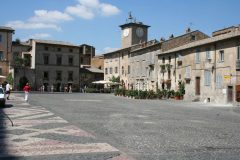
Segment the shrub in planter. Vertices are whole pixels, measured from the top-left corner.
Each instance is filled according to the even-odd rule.
[[[148,99],[155,99],[157,96],[153,90],[149,90],[151,91],[148,91],[147,96]]]
[[[139,94],[139,98],[142,99],[146,99],[147,97],[147,93],[148,95],[147,91],[141,91],[140,89]]]
[[[181,93],[178,91],[176,91],[175,94],[175,98],[176,100],[180,100]]]
[[[163,91],[162,89],[162,92],[163,98],[167,98],[168,92],[168,91],[164,89]]]
[[[159,89],[158,88],[156,95],[156,96],[158,99],[162,99],[163,96],[163,92]]]
[[[120,92],[120,89],[118,87],[116,90],[115,88],[114,94],[115,96],[119,96]]]
[[[132,97],[132,90],[126,90],[125,92],[125,96],[130,97]]]
[[[138,92],[138,90],[133,90],[132,95],[132,97],[136,98],[134,99],[139,99]]]
[[[96,92],[95,88],[86,88],[85,92],[88,93],[95,93]]]
[[[168,93],[170,98],[174,98],[175,96],[175,91],[173,90],[169,90]]]

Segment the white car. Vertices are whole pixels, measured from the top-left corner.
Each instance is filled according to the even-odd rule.
[[[5,106],[6,98],[5,92],[3,88],[1,86],[0,89],[0,106]]]

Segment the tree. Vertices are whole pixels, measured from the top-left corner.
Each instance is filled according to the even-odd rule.
[[[9,84],[13,85],[13,80],[12,73],[9,73],[7,77],[6,76],[6,80],[10,83]]]
[[[119,83],[120,81],[120,77],[118,76],[119,77],[112,76],[112,79],[111,77],[110,81]]]

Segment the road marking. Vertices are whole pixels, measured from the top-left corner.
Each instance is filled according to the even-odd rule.
[[[37,156],[46,155],[69,154],[73,154],[106,153],[119,153],[119,150],[106,143],[97,143],[95,136],[75,126],[70,124],[65,120],[51,112],[42,107],[37,108],[33,106],[24,106],[20,105],[9,108],[4,108],[4,112],[7,113],[14,123],[13,127],[9,124],[4,130],[5,134],[4,139],[7,145],[5,146],[0,146],[0,150],[6,149],[6,153],[0,156],[0,157],[17,156]],[[67,138],[69,135],[69,138],[84,139],[91,139],[91,142],[86,144],[78,141],[73,141],[69,142]],[[82,101],[89,101],[98,102],[101,100],[79,100]],[[64,137],[67,139],[58,139],[58,135],[60,137]],[[52,124],[54,124],[51,129],[47,127]],[[70,101],[80,101],[78,100],[70,99]],[[50,137],[48,135],[57,135]],[[9,121],[5,120],[8,125]]]
[[[11,147],[8,154],[18,156],[33,156],[48,155],[67,154],[72,153],[70,154],[79,153],[99,153],[114,152],[118,152],[120,151],[106,143],[92,143],[90,144],[64,144],[46,145],[26,146]],[[1,155],[0,157],[4,157],[4,155]]]

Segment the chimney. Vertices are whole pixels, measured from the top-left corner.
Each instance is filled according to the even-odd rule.
[[[191,32],[191,30],[189,26],[186,30],[186,34]]]
[[[172,33],[171,36],[168,38],[170,39],[174,38],[174,35]]]
[[[165,40],[164,36],[163,38],[162,36],[160,39],[160,42],[164,42]]]

